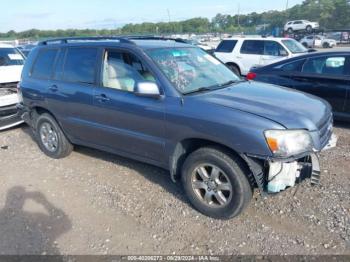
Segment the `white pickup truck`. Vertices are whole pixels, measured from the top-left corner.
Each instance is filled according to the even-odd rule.
[[[0,131],[20,124],[23,122],[19,114],[16,106],[20,99],[17,89],[17,85],[20,80],[21,76],[22,69],[24,64],[24,56],[17,49],[10,45],[0,43]]]

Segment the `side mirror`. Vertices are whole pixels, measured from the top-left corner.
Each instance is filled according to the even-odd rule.
[[[153,82],[140,82],[138,83],[137,83],[134,89],[134,91],[135,95],[145,97],[156,98],[160,98],[161,94],[160,93],[159,88],[157,84]]]

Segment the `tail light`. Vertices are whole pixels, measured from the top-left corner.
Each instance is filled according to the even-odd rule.
[[[246,77],[247,80],[254,80],[257,76],[257,74],[252,72],[249,72]]]

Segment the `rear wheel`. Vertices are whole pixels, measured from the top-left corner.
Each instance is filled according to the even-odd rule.
[[[44,113],[38,117],[36,127],[36,134],[37,142],[41,150],[48,156],[52,158],[57,159],[63,158],[67,156],[72,152],[73,148],[72,144],[68,140],[56,121],[50,114]]]
[[[239,67],[233,64],[227,64],[227,67],[238,76],[241,76],[241,73]]]
[[[182,182],[187,195],[192,205],[202,213],[213,218],[226,219],[237,216],[242,213],[244,209],[248,206],[252,197],[252,188],[247,180],[248,171],[242,162],[241,159],[226,152],[214,147],[208,147],[199,149],[190,155],[186,160],[183,166],[182,173]]]

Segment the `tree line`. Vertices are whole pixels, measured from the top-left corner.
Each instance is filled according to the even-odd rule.
[[[103,35],[156,34],[161,35],[165,34],[200,33],[222,33],[220,32],[235,33],[241,32],[250,33],[256,33],[257,27],[262,26],[265,28],[283,27],[287,20],[291,20],[306,19],[312,21],[318,21],[323,29],[350,29],[350,0],[304,0],[302,4],[294,6],[284,11],[271,11],[260,13],[253,12],[253,13],[242,15],[237,14],[233,15],[223,14],[217,14],[214,18],[210,20],[206,18],[196,18],[175,22],[167,22],[151,23],[147,22],[138,24],[127,24],[120,28],[111,30],[104,29],[100,30],[85,29],[83,30],[74,29],[62,30],[41,30],[33,29],[21,32],[10,31],[5,33],[0,33],[0,38],[15,39],[15,38],[26,39],[38,39],[56,37],[65,37]]]

